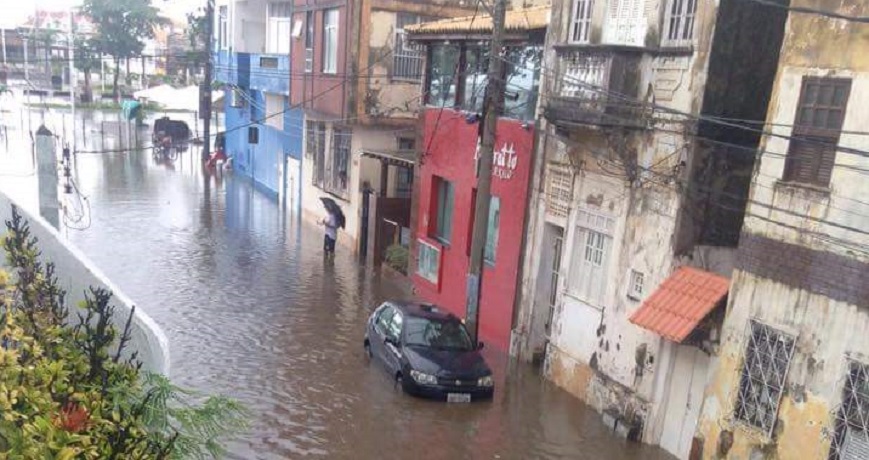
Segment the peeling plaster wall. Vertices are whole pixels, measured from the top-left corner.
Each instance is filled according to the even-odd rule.
[[[397,79],[393,77],[395,59],[393,54],[396,36],[397,13],[392,11],[376,10],[371,12],[371,28],[369,46],[370,50],[368,66],[370,79],[368,83],[367,93],[363,98],[365,113],[375,119],[381,117],[397,118],[410,121],[416,119],[416,114],[420,106],[420,90],[422,77],[415,79]],[[425,66],[420,64],[420,72],[425,72]],[[393,56],[382,60],[384,55]]]
[[[669,363],[659,364],[663,341],[659,336],[634,325],[627,320],[642,302],[628,298],[627,291],[632,269],[645,275],[645,298],[672,272],[676,263],[672,246],[680,200],[674,186],[661,180],[629,181],[632,173],[612,160],[652,169],[664,176],[673,175],[673,168],[685,159],[687,138],[670,132],[652,131],[633,133],[617,130],[575,129],[569,137],[546,121],[541,128],[540,150],[548,162],[570,164],[574,167],[573,202],[567,219],[550,216],[546,213],[546,177],[540,177],[533,192],[532,205],[538,204],[529,225],[528,246],[523,283],[523,303],[514,337],[514,353],[530,360],[538,341],[532,331],[541,329],[535,322],[533,299],[537,288],[543,228],[548,222],[564,228],[561,280],[545,366],[545,374],[556,383],[599,410],[659,423],[662,417],[653,415],[664,408],[658,400],[669,385],[669,377],[658,378],[657,374],[669,368]],[[717,3],[700,2],[698,9],[693,52],[660,54],[648,50],[639,61],[638,97],[681,111],[699,113],[702,102]],[[582,250],[573,247],[576,221],[580,208],[607,214],[615,220],[603,302],[592,304],[564,293],[570,274],[571,258],[582,256]],[[544,58],[547,68],[557,68],[558,58],[551,45],[567,42],[571,1],[555,0]],[[663,19],[663,1],[646,2],[642,20],[648,23],[645,45],[653,49],[659,46],[659,24]],[[602,43],[604,35],[606,2],[596,2],[593,16],[592,43]],[[659,426],[645,426],[644,440],[657,444],[661,431]],[[545,78],[541,88],[545,95],[555,88],[553,78]]]
[[[733,445],[726,458],[749,458],[753,450],[769,449],[777,454],[777,458],[826,458],[830,443],[828,435],[834,411],[841,398],[846,369],[845,357],[849,354],[864,358],[869,355],[869,311],[836,301],[736,270],[731,287],[729,313],[723,329],[719,363],[708,387],[698,432],[705,440],[704,458],[724,458],[716,454],[723,431],[733,432]],[[746,328],[751,317],[797,336],[796,348],[790,367],[783,399],[779,409],[777,425],[773,439],[767,439],[755,430],[743,426],[732,419],[746,343]]]
[[[841,402],[848,358],[869,363],[869,309],[818,293],[814,272],[800,280],[787,278],[799,261],[783,253],[775,260],[784,276],[775,281],[741,269],[734,273],[718,364],[708,390],[697,434],[704,438],[704,458],[749,458],[761,454],[776,458],[821,459],[829,455],[834,414]],[[750,203],[743,231],[753,237],[813,250],[817,254],[832,254],[837,266],[828,267],[820,264],[824,259],[811,260],[813,271],[841,270],[843,259],[864,271],[869,259],[869,237],[864,233],[869,227],[869,184],[863,171],[869,170],[869,157],[838,151],[829,189],[781,182],[789,140],[768,136],[762,140],[763,151],[754,173]],[[803,76],[831,76],[852,78],[852,88],[842,130],[866,131],[869,121],[869,28],[809,15],[791,15],[788,21],[779,69],[767,118],[768,123],[793,125]],[[753,318],[798,337],[773,435],[771,439],[732,420],[746,346],[748,320]],[[860,16],[869,15],[869,5],[859,0],[794,0],[791,6],[805,6]],[[843,134],[838,145],[869,151],[869,136]],[[779,135],[792,135],[789,126],[774,126],[772,132]],[[812,233],[826,234],[830,238],[818,239]]]

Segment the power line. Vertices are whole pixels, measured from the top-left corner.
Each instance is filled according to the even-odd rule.
[[[828,147],[833,147],[838,151],[864,157],[869,157],[869,151],[849,147],[822,141],[818,141],[798,136],[780,134],[766,129],[752,128],[743,124],[730,122],[704,115],[697,115],[668,107],[652,102],[640,101],[634,98],[581,80],[569,75],[553,75],[551,71],[541,69],[541,73],[549,72],[551,77],[560,78],[599,94],[620,99],[622,104],[607,101],[607,105],[616,105],[636,109],[648,108],[662,112],[685,117],[697,121],[705,121],[714,124],[747,131],[767,136],[810,143]],[[643,119],[638,117],[633,121],[640,121]],[[642,129],[648,129],[648,125]]]
[[[869,17],[865,16],[855,16],[843,14],[832,11],[807,7],[791,6],[772,0],[744,0],[755,3],[785,10],[796,13],[815,15],[835,19],[865,24],[869,24]]]

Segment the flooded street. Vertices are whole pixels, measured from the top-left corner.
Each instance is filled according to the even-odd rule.
[[[230,445],[233,459],[327,458],[334,459],[670,459],[657,448],[626,443],[605,430],[599,415],[538,376],[537,370],[523,364],[512,364],[495,351],[485,352],[497,376],[494,401],[467,405],[449,405],[410,398],[395,390],[384,371],[368,363],[361,349],[366,316],[385,298],[407,298],[410,293],[402,280],[381,277],[360,266],[343,246],[333,261],[322,258],[322,231],[304,224],[239,178],[216,179],[203,176],[196,152],[188,151],[172,164],[155,162],[149,151],[78,155],[74,173],[80,190],[90,204],[90,225],[82,230],[62,231],[164,328],[171,342],[172,376],[179,384],[240,399],[252,412],[250,433]],[[32,178],[0,176],[6,190],[12,184],[21,193],[31,186]],[[2,155],[21,159],[30,154],[6,150]]]

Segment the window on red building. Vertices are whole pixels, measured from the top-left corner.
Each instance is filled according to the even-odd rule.
[[[306,14],[305,47],[305,58],[304,71],[308,73],[312,72],[314,67],[314,48],[315,26],[315,20],[314,11],[308,11]]]
[[[484,261],[492,265],[494,265],[496,258],[496,252],[498,243],[500,222],[500,199],[497,197],[491,197],[490,204],[486,241],[484,255]]]
[[[339,11],[335,8],[324,10],[323,49],[323,73],[337,73],[338,59],[338,41]]]
[[[449,244],[452,232],[454,199],[454,187],[452,183],[442,178],[435,178],[435,185],[437,193],[436,216],[433,237],[445,244]]]

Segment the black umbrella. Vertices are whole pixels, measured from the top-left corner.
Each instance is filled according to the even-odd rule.
[[[340,207],[332,198],[326,197],[320,197],[321,200],[324,206],[329,213],[335,216],[337,224],[341,229],[345,228],[345,217]]]

